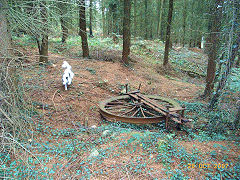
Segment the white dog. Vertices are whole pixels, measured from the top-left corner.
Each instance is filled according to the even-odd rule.
[[[64,61],[62,65],[62,68],[65,69],[62,77],[62,81],[64,86],[65,86],[65,90],[67,90],[67,86],[71,84],[72,82],[72,80],[74,76],[74,74],[71,69],[72,68],[68,63],[67,61]]]

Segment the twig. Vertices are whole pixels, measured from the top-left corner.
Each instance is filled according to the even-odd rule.
[[[59,89],[57,89],[54,93],[52,97],[52,101],[55,109],[56,111],[56,106],[54,100],[56,94]]]
[[[9,96],[5,96],[5,97],[0,98],[0,101],[5,100],[7,98],[9,98]]]
[[[2,108],[0,108],[0,110],[5,117],[13,124],[14,124],[13,120],[4,112]]]

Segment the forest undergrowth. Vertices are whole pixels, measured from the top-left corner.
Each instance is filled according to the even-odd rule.
[[[19,81],[23,88],[20,90],[32,99],[25,105],[23,110],[30,110],[31,123],[33,136],[24,141],[16,141],[14,153],[0,151],[1,161],[0,176],[5,178],[22,179],[44,178],[53,179],[61,178],[70,179],[196,179],[204,177],[204,179],[240,179],[239,131],[233,130],[233,120],[235,116],[235,102],[239,88],[239,82],[240,78],[238,69],[234,69],[231,80],[224,92],[219,106],[210,112],[207,108],[207,103],[199,98],[203,90],[206,67],[206,56],[200,50],[174,47],[170,54],[171,66],[167,72],[162,70],[160,66],[164,51],[163,44],[159,47],[159,42],[138,40],[133,41],[130,65],[126,67],[119,63],[121,46],[112,42],[110,38],[101,39],[95,38],[88,38],[92,56],[91,59],[81,59],[80,39],[75,37],[69,38],[66,45],[60,45],[60,38],[53,39],[50,43],[49,65],[39,67],[36,55],[36,47],[31,39],[27,37],[14,37],[17,46],[20,46],[23,53],[21,67],[17,70],[19,74]],[[119,94],[127,82],[134,91],[142,83],[141,91],[145,94],[155,94],[175,99],[181,104],[186,104],[186,117],[193,120],[192,128],[184,127],[179,132],[173,123],[167,131],[162,123],[151,125],[135,125],[120,123],[110,123],[101,118],[98,108],[99,101]],[[61,83],[61,72],[60,68],[63,60],[67,60],[72,65],[75,76],[73,84],[67,92],[63,90]]]

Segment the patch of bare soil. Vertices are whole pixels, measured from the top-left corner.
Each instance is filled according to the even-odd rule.
[[[180,79],[170,79],[156,72],[156,68],[151,65],[144,63],[144,61],[133,62],[132,68],[126,67],[119,62],[111,61],[103,61],[91,59],[69,58],[60,55],[50,54],[49,59],[53,64],[46,67],[37,66],[38,59],[33,52],[27,60],[31,61],[24,65],[32,68],[26,70],[24,75],[27,80],[26,84],[32,87],[27,90],[35,103],[34,108],[38,111],[43,114],[44,126],[49,126],[55,129],[77,128],[75,125],[80,124],[84,126],[101,126],[103,122],[100,116],[98,106],[99,102],[110,97],[118,95],[122,91],[121,87],[128,83],[130,86],[131,90],[137,89],[140,83],[142,84],[141,93],[148,94],[159,95],[164,97],[175,98],[181,100],[194,101],[195,97],[202,91],[202,87],[194,84],[182,82]],[[136,159],[136,166],[138,163],[137,158],[140,157],[143,151],[141,145],[137,145],[135,154],[129,154],[130,149],[122,149],[120,157],[112,157],[104,160],[102,164],[105,168],[109,176],[105,176],[91,177],[94,179],[119,179],[117,178],[133,179],[136,177],[144,179],[151,177],[157,177],[160,179],[166,177],[162,170],[164,165],[148,160],[146,168],[155,170],[154,174],[147,174],[139,173],[134,177],[130,169],[126,169],[130,158]],[[62,71],[61,66],[63,61],[67,61],[72,67],[72,69],[75,74],[72,84],[66,92],[61,82]],[[54,163],[67,164],[69,160],[64,159],[60,161],[53,158],[46,167],[51,168]],[[38,141],[46,139],[50,142],[59,141],[59,139],[49,139],[44,133],[35,139]],[[89,154],[82,151],[81,158],[75,162],[79,164],[82,160],[87,158]],[[90,165],[93,170],[101,170],[102,167],[94,163]],[[112,167],[120,167],[119,171],[111,172]],[[77,164],[68,168],[82,168]],[[61,176],[61,168],[55,175]],[[112,145],[117,147],[117,142]],[[155,157],[156,153],[151,156]],[[88,136],[83,139],[88,139]],[[124,175],[122,172],[126,172]]]
[[[29,91],[34,101],[38,102],[48,107],[49,108],[40,107],[39,110],[41,111],[48,117],[50,125],[58,129],[72,127],[75,121],[81,124],[89,126],[102,124],[98,109],[98,105],[99,101],[118,95],[121,90],[121,87],[128,83],[132,90],[137,89],[140,83],[142,84],[141,88],[141,92],[145,94],[150,94],[190,101],[194,99],[203,88],[193,84],[182,82],[178,79],[174,80],[169,79],[157,73],[154,68],[144,63],[138,62],[130,69],[124,66],[119,62],[113,62],[99,61],[91,59],[73,59],[54,54],[50,54],[49,59],[53,64],[48,66],[43,71],[41,67],[35,66],[34,65],[37,61],[37,57],[30,57],[33,68],[26,73],[25,74],[29,84],[40,86],[42,89],[36,88]],[[66,92],[64,89],[61,80],[62,72],[61,65],[65,59],[72,67],[75,76],[72,84]],[[41,70],[41,73],[36,74]]]

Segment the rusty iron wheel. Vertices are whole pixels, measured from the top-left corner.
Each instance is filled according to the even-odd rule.
[[[115,122],[119,121],[127,123],[142,124],[157,123],[163,120],[165,120],[165,116],[164,116],[147,105],[138,101],[136,101],[128,95],[122,95],[124,96],[119,96],[108,99],[101,102],[100,102],[99,106],[101,115],[107,120],[110,121]],[[160,96],[148,95],[144,95],[147,97],[151,99],[156,101],[159,104],[163,106],[168,106],[172,108],[177,108],[181,107],[177,102],[171,99],[165,98]]]

